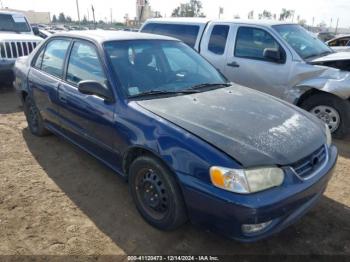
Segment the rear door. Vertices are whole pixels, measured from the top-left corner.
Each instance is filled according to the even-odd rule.
[[[44,120],[50,125],[55,128],[58,128],[58,96],[57,98],[58,87],[62,77],[65,57],[71,40],[69,39],[57,39],[55,38],[48,42],[39,52],[33,63],[28,75],[28,83],[36,104]]]
[[[292,56],[288,49],[284,47],[282,43],[266,28],[252,25],[234,25],[234,30],[230,30],[233,35],[231,37],[231,50],[228,51],[224,74],[232,81],[237,83],[282,98],[288,86],[292,63]],[[284,61],[279,63],[266,59],[263,54],[266,48],[278,49],[284,58]]]
[[[106,101],[102,98],[95,95],[88,95],[81,93],[78,89],[78,85],[80,81],[89,80],[100,82],[106,88],[110,88],[102,61],[99,56],[96,46],[90,42],[76,39],[72,45],[67,63],[64,81],[60,84],[58,93],[60,122],[62,127],[62,132],[69,138],[102,160],[113,165],[119,157],[119,154],[115,151],[116,131],[114,124],[114,116],[115,104]]]
[[[207,28],[204,34],[201,44],[201,54],[213,64],[218,70],[224,74],[226,67],[226,61],[229,50],[229,46],[228,42],[230,35],[230,24],[221,22],[219,23],[211,23]]]

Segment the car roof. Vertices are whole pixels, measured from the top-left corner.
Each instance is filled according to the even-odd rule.
[[[208,22],[221,23],[228,23],[243,24],[258,25],[271,26],[275,25],[292,24],[296,24],[294,23],[286,22],[274,20],[263,20],[241,19],[232,19],[226,20],[222,19],[218,20],[213,20],[206,18],[197,18],[199,17],[193,18],[186,17],[184,18],[173,17],[171,18],[152,18],[147,20],[146,23],[169,23],[190,24],[207,24]]]
[[[145,33],[125,31],[103,30],[83,30],[79,31],[73,31],[56,33],[53,37],[65,36],[66,37],[71,37],[87,39],[95,41],[101,43],[108,41],[131,40],[166,40],[179,41],[177,39],[165,36]]]
[[[0,14],[12,15],[25,16],[23,14],[19,12],[9,11],[0,10]]]
[[[172,23],[191,24],[206,24],[211,21],[210,19],[197,17],[174,17],[170,18],[151,18],[146,21],[146,23],[151,22],[168,23]]]
[[[327,43],[332,42],[330,41],[338,40],[338,39],[350,37],[350,34],[341,34],[343,35],[339,35],[325,42]]]

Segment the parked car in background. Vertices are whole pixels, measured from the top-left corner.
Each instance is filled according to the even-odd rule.
[[[185,44],[169,37],[127,32],[96,30],[98,31],[61,33],[48,38],[30,57],[18,59],[15,66],[16,78],[16,88],[23,103],[29,129],[34,135],[41,136],[51,132],[63,137],[90,153],[128,180],[131,194],[139,212],[148,223],[162,230],[176,229],[188,220],[242,241],[252,241],[266,237],[281,230],[295,221],[308,211],[320,198],[330,178],[337,159],[337,148],[332,145],[329,128],[314,116],[292,105],[271,96],[229,82],[211,65],[196,52]]]
[[[50,32],[44,29],[39,29],[38,32],[37,36],[42,37],[40,38],[45,39],[53,34],[53,33]]]
[[[345,51],[350,51],[350,35],[343,35],[332,39],[326,42],[327,45],[331,47],[334,51],[338,52]]]
[[[335,38],[335,34],[330,32],[319,32],[317,35],[318,38],[323,42],[329,41],[330,39]]]
[[[12,69],[16,59],[21,56],[25,56],[31,53],[35,48],[41,40],[39,37],[35,36],[33,31],[26,18],[23,14],[15,12],[0,11],[0,83],[11,84],[14,79],[13,73]]]
[[[350,66],[350,52],[336,53],[325,44],[310,34],[302,27],[296,24],[287,24],[276,21],[249,20],[211,21],[207,19],[175,18],[148,19],[139,31],[143,32],[164,35],[175,37],[183,41],[193,48],[206,58],[230,80],[234,82],[272,95],[299,106],[315,115],[324,121],[329,127],[334,136],[341,138],[349,134],[350,124]]]

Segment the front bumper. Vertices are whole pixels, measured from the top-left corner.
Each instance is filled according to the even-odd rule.
[[[323,193],[333,172],[337,158],[337,150],[335,146],[329,147],[329,159],[325,166],[317,174],[307,181],[302,181],[291,172],[286,171],[285,181],[281,186],[253,194],[247,195],[237,194],[216,188],[190,176],[180,176],[183,191],[189,214],[192,222],[240,241],[247,242],[256,241],[276,233],[294,223],[308,211],[319,200]],[[244,233],[241,228],[243,224],[256,224],[261,223],[271,221],[271,224],[264,229],[256,233],[248,234]]]
[[[1,59],[0,57],[0,81],[3,82],[12,82],[14,79],[14,74],[13,69],[15,62],[15,60],[13,59]]]

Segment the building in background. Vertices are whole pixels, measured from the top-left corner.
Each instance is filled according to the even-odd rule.
[[[148,0],[136,0],[136,19],[139,23],[140,24],[150,18],[161,17],[160,12],[152,10],[150,4]]]
[[[5,8],[0,10],[7,11],[18,12],[23,14],[26,16],[30,23],[35,24],[49,24],[51,21],[50,16],[50,12],[38,12],[30,10],[28,11],[12,9],[8,8]]]

